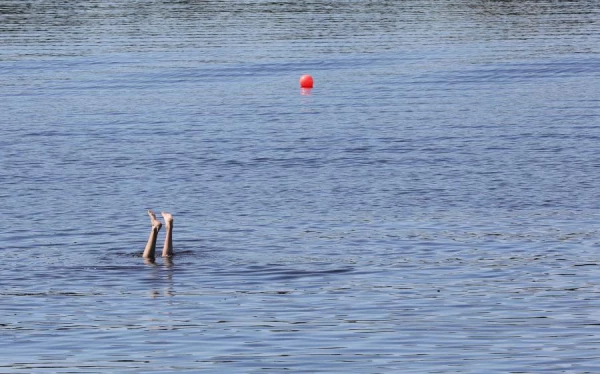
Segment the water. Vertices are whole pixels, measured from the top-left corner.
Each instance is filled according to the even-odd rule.
[[[0,372],[345,372],[368,373],[597,372],[600,367],[599,237],[600,115],[599,1],[281,1],[80,1],[0,1],[0,210],[3,214],[0,325]],[[140,255],[149,231],[148,208],[171,211],[175,216],[174,260],[145,264]],[[297,79],[306,72],[315,77],[315,89],[301,93]]]

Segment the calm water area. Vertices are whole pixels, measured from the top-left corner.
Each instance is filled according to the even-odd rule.
[[[0,211],[4,221],[0,235],[0,373],[153,372],[264,373],[600,373],[600,2],[596,0],[468,0],[278,1],[110,0],[104,1],[0,0]],[[174,213],[174,258],[147,263],[140,257],[151,228],[146,209]],[[315,88],[301,91],[297,79],[308,72],[315,80]]]

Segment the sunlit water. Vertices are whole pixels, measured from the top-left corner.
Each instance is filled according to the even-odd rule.
[[[600,368],[600,145],[600,9],[598,1],[305,1],[16,1],[0,1],[0,194],[2,215],[0,284],[0,372],[324,372],[369,373],[598,372]],[[145,264],[140,256],[150,229],[146,208],[174,213],[174,260]],[[315,89],[301,92],[297,79],[306,72],[315,77]]]

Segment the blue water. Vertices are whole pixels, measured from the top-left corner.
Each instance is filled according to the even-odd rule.
[[[598,372],[600,368],[600,145],[600,9],[598,1],[281,1],[15,1],[0,2],[0,211],[5,220],[0,236],[0,372],[268,372],[419,373]],[[140,257],[150,230],[146,209],[173,212],[175,258],[148,264]],[[307,72],[315,78],[315,89],[301,91],[297,79]]]

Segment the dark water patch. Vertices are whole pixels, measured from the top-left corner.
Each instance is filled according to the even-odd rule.
[[[320,277],[345,273],[352,271],[350,268],[326,270],[319,271],[317,270],[288,269],[278,269],[274,266],[267,266],[267,267],[262,270],[247,274],[249,275],[263,277],[267,280],[278,280],[282,281],[310,277]]]
[[[61,291],[48,291],[50,292],[36,293],[32,293],[22,292],[24,293],[16,292],[12,292],[2,293],[0,294],[6,296],[25,297],[52,297],[56,296],[73,297],[82,297],[95,296],[102,295],[99,293],[90,293],[88,294],[75,292]]]

